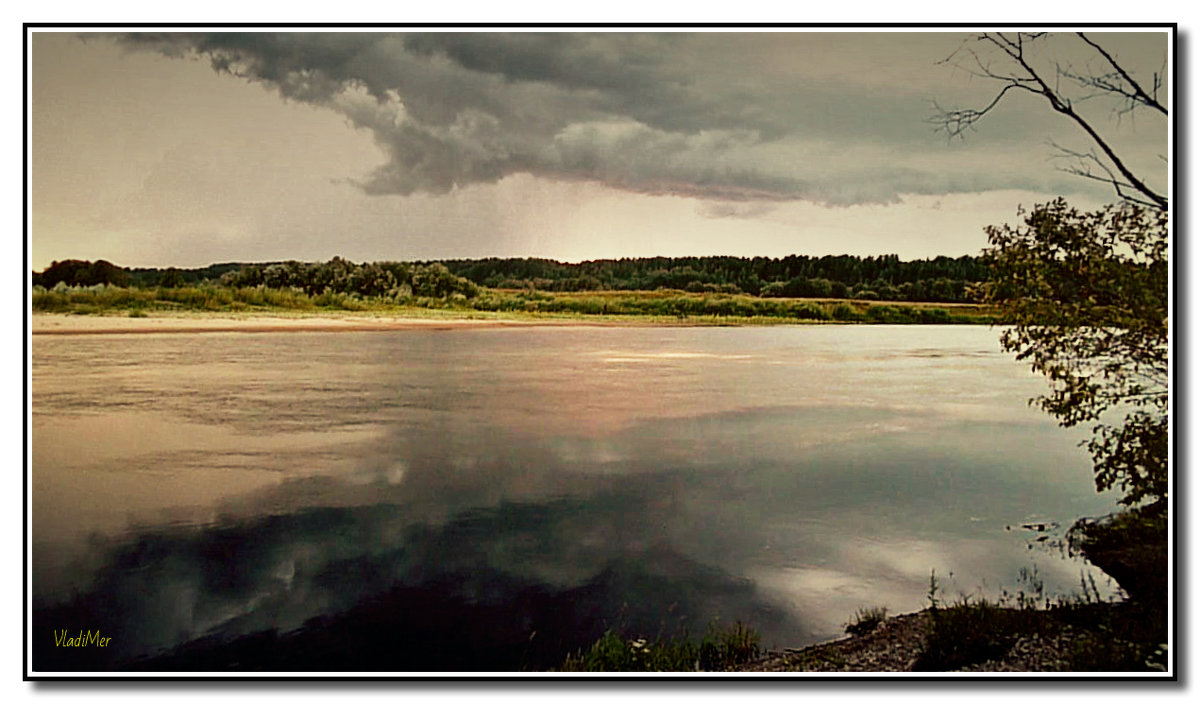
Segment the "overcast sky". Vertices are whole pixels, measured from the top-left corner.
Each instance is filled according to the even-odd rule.
[[[1061,195],[1088,209],[1113,199],[1107,187],[1061,172],[1049,141],[1084,152],[1092,147],[1073,125],[1033,98],[1013,93],[964,140],[949,140],[928,122],[933,106],[980,107],[998,87],[941,61],[958,49],[966,35],[954,32],[621,33],[343,33],[87,35],[37,32],[31,41],[32,266],[38,271],[57,258],[105,259],[127,266],[201,266],[218,261],[323,260],[338,254],[356,261],[534,255],[566,260],[662,255],[899,254],[903,259],[977,253],[986,243],[983,225],[1015,220],[1017,209]],[[1166,188],[1167,123],[1159,114],[1141,113],[1118,120],[1111,104],[1096,100],[1081,105],[1160,191]],[[1091,33],[1143,81],[1165,66],[1166,33]],[[1081,40],[1069,35],[1047,39],[1036,58],[1088,69]]]

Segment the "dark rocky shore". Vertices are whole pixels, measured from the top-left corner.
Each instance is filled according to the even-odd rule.
[[[1095,519],[1080,519],[1070,531],[1068,544],[1117,581],[1128,598],[1119,602],[1084,601],[1059,604],[1049,609],[1007,608],[981,602],[961,602],[885,619],[867,632],[824,644],[773,652],[738,669],[749,672],[1163,672],[1167,662],[1168,619],[1167,588],[1167,511],[1163,503]]]
[[[852,672],[1064,672],[1157,671],[1165,662],[1165,651],[1155,642],[1142,646],[1132,641],[1114,642],[1110,630],[1111,624],[1124,624],[1117,629],[1128,631],[1141,626],[1135,622],[1144,614],[1130,603],[1094,604],[1088,612],[1074,614],[1082,623],[1074,625],[1048,612],[1040,612],[1028,633],[994,633],[998,639],[979,648],[980,658],[976,661],[964,652],[965,661],[943,668],[926,656],[931,614],[928,610],[888,618],[869,633],[800,649],[778,651],[736,669],[742,672],[808,672],[819,673]],[[999,653],[988,657],[987,652]]]

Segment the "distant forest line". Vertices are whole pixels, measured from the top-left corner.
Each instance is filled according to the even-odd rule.
[[[550,292],[679,290],[687,293],[742,294],[765,298],[822,298],[945,303],[975,302],[977,285],[989,279],[990,271],[982,256],[962,256],[903,261],[896,255],[863,257],[851,255],[813,257],[793,255],[781,258],[716,256],[626,258],[567,263],[537,258],[454,259],[430,261],[356,263],[337,257],[325,262],[221,263],[199,268],[129,268],[102,261],[65,260],[32,275],[32,285],[46,289],[103,285],[137,288],[175,288],[205,285],[235,288],[258,287],[301,291],[310,296],[345,294],[370,298],[447,297],[477,298],[486,289],[511,289]]]

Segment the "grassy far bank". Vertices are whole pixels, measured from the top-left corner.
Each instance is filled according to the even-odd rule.
[[[33,288],[32,308],[35,313],[145,317],[191,312],[279,315],[313,315],[340,313],[391,315],[401,317],[452,317],[518,319],[571,319],[729,325],[817,322],[911,324],[991,324],[996,320],[990,307],[973,304],[886,302],[830,299],[762,298],[740,294],[690,293],[678,290],[553,292],[486,288],[470,298],[459,294],[442,297],[412,296],[367,296],[329,291],[314,295],[292,288],[203,286],[139,288],[102,285],[83,287]]]

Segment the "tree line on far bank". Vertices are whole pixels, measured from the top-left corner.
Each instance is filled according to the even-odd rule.
[[[978,256],[902,261],[895,255],[864,257],[849,255],[814,257],[793,255],[781,258],[733,257],[628,258],[567,263],[546,259],[528,258],[355,263],[336,257],[326,262],[222,263],[200,268],[125,268],[106,261],[58,260],[42,272],[33,272],[32,285],[42,287],[107,285],[140,288],[192,286],[202,284],[303,290],[308,294],[343,293],[370,297],[379,296],[476,297],[481,287],[559,292],[616,290],[621,291],[672,289],[696,293],[743,293],[762,297],[821,298],[958,303],[974,301],[976,287],[990,278],[987,264]]]

